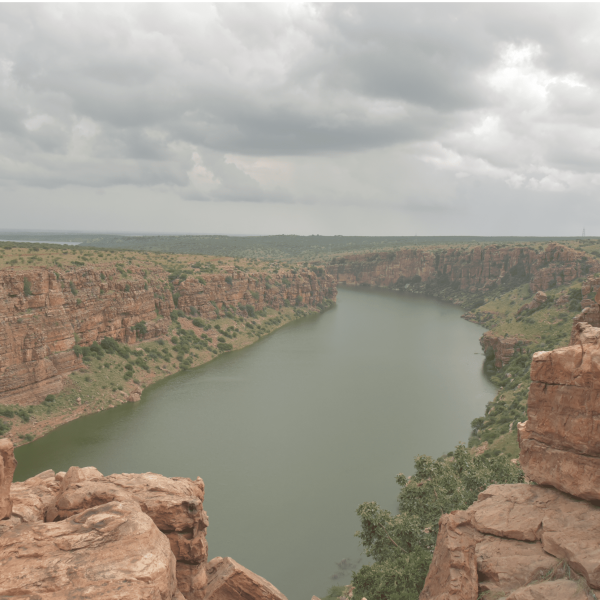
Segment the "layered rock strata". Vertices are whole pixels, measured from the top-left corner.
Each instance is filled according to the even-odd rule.
[[[247,600],[287,600],[274,586],[229,558],[210,561],[207,575],[207,553],[206,532],[208,517],[203,509],[204,485],[201,479],[169,478],[152,473],[103,475],[93,467],[72,467],[65,473],[44,472],[21,483],[0,486],[0,506],[9,507],[0,521],[0,597],[22,596],[40,599],[95,598],[113,600],[222,600],[243,597]],[[4,468],[2,482],[11,481],[15,463],[11,441],[0,440]]]
[[[498,369],[509,363],[515,353],[522,353],[524,348],[531,342],[512,336],[503,337],[494,335],[492,332],[486,331],[480,339],[480,343],[485,353],[490,349],[494,352],[494,364]]]
[[[475,600],[483,593],[508,600],[583,600],[591,597],[589,590],[600,590],[600,412],[600,329],[581,322],[575,324],[573,334],[577,345],[533,354],[527,422],[519,424],[520,462],[527,477],[536,484],[493,485],[479,495],[478,500],[469,509],[442,516],[434,556],[420,600]]]
[[[63,388],[63,376],[82,367],[83,363],[73,350],[76,345],[89,345],[108,336],[125,343],[136,343],[135,324],[144,321],[148,332],[146,340],[167,334],[170,312],[176,308],[211,320],[227,308],[251,305],[256,311],[268,306],[277,310],[284,305],[315,306],[327,299],[335,300],[337,291],[334,279],[328,275],[319,277],[310,270],[282,271],[276,274],[250,273],[232,270],[203,275],[201,279],[190,277],[184,280],[169,281],[169,273],[160,268],[146,269],[132,267],[127,270],[107,267],[89,268],[83,267],[69,271],[34,268],[25,272],[8,269],[0,270],[0,402],[23,404],[37,403],[49,394],[57,393]]]
[[[529,281],[531,292],[547,290],[557,285],[563,285],[592,272],[600,271],[600,262],[586,254],[556,243],[550,243],[544,251],[538,252],[528,247],[517,247],[479,246],[465,250],[452,248],[427,250],[406,248],[396,251],[344,256],[333,260],[326,270],[340,283],[351,285],[367,285],[383,287],[398,287],[409,286],[413,283],[423,283],[434,282],[472,293],[492,288],[509,278]]]

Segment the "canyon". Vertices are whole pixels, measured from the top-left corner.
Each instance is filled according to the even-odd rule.
[[[65,375],[82,368],[84,363],[76,352],[76,346],[88,346],[107,337],[129,344],[138,342],[135,324],[144,323],[146,330],[143,339],[150,340],[168,334],[171,312],[176,309],[188,315],[214,320],[221,311],[232,310],[247,317],[246,307],[252,306],[257,312],[267,307],[277,310],[286,305],[315,307],[326,300],[336,301],[336,285],[330,275],[319,276],[307,269],[280,270],[276,273],[249,273],[233,269],[223,270],[218,273],[203,273],[201,277],[168,278],[170,273],[159,267],[130,267],[126,270],[114,266],[62,270],[40,267],[21,270],[10,268],[0,270],[0,402],[21,405],[37,404],[50,394],[56,394],[63,388]]]
[[[580,316],[573,325],[572,346],[533,354],[527,420],[518,425],[520,462],[529,483],[509,485],[493,485],[478,495],[477,501],[466,510],[443,515],[439,522],[439,532],[433,558],[420,600],[476,600],[482,593],[509,600],[583,600],[594,597],[591,591],[600,589],[600,509],[598,505],[600,494],[600,329],[582,321]]]
[[[512,280],[528,281],[531,292],[544,291],[558,285],[562,285],[600,269],[600,261],[585,253],[557,243],[551,243],[542,251],[536,251],[529,247],[488,245],[465,249],[451,248],[417,249],[406,248],[396,251],[344,256],[333,259],[327,266],[327,272],[333,275],[338,283],[350,285],[367,285],[383,287],[406,287],[410,289],[419,284],[436,284],[471,293],[487,291]]]

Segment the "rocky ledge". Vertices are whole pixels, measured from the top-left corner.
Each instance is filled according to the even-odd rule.
[[[477,502],[464,511],[455,511],[441,517],[438,537],[433,559],[420,600],[474,600],[481,598],[501,600],[580,600],[597,598],[594,591],[600,589],[600,329],[583,321],[574,324],[571,346],[533,355],[527,422],[519,424],[520,462],[530,483],[511,485],[493,485],[479,495]]]
[[[170,478],[151,473],[102,475],[95,467],[71,467],[68,472],[46,471],[21,483],[12,482],[16,463],[11,442],[3,438],[0,442],[0,598],[23,597],[39,600],[88,599],[118,600],[227,600],[234,598],[269,600],[287,600],[273,585],[229,558],[218,557],[208,562],[206,535],[208,517],[203,509],[204,485],[202,479]]]

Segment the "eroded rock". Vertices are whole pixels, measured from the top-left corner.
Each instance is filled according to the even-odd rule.
[[[13,503],[12,503],[10,490],[17,462],[14,456],[14,446],[10,440],[4,438],[0,440],[0,520],[7,519],[11,517]]]
[[[171,600],[176,592],[175,558],[170,550],[169,542],[148,516],[143,513],[135,502],[112,502],[92,508],[58,523],[22,523],[0,537],[0,597],[21,596],[46,600],[72,598],[83,598],[109,600]]]
[[[203,592],[204,600],[236,600],[240,599],[249,600],[288,600],[285,596],[269,582],[240,565],[231,558],[216,557],[207,564],[207,582]]]

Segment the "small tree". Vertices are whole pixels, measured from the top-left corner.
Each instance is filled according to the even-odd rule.
[[[140,321],[133,326],[132,329],[136,334],[136,338],[139,339],[144,339],[147,334],[148,333],[147,328],[145,321]]]
[[[31,288],[31,284],[30,280],[26,277],[24,279],[24,295],[27,297],[32,295]]]

